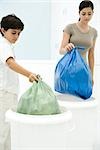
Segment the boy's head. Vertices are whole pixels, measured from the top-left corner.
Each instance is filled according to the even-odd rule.
[[[9,41],[12,43],[15,43],[19,36],[20,32],[24,29],[24,25],[22,21],[16,16],[12,14],[10,15],[6,15],[8,16],[3,17],[0,24],[1,24],[1,32],[2,36],[3,36]],[[10,40],[13,39],[12,41]]]

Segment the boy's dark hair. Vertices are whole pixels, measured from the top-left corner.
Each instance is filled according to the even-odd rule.
[[[20,29],[22,31],[24,29],[24,25],[22,21],[19,19],[21,18],[19,18],[15,15],[13,14],[9,14],[11,15],[4,16],[2,19],[0,25],[1,23],[1,28],[5,28],[3,29],[7,31],[9,29]],[[1,34],[3,35],[2,31]]]

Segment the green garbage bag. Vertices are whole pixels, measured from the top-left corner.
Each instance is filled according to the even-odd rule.
[[[20,97],[17,108],[17,112],[20,113],[32,115],[45,115],[56,114],[60,113],[60,110],[59,105],[57,101],[56,97],[51,89],[46,83],[41,80],[39,80],[38,83],[34,81],[32,86]]]

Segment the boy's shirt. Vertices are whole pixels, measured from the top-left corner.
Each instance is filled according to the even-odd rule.
[[[14,71],[10,69],[7,65],[6,60],[10,57],[11,57],[15,58],[13,48],[14,48],[13,45],[14,44],[12,44],[7,40],[3,37],[0,37],[0,90],[6,91],[14,94],[18,94],[19,86],[18,74]]]

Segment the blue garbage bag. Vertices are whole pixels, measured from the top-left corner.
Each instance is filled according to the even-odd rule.
[[[80,97],[84,99],[88,99],[92,94],[92,79],[91,72],[88,66],[85,62],[81,55],[80,55],[79,51],[77,47],[76,47],[71,50],[71,51],[66,53],[58,63],[56,66],[55,71],[54,81],[54,85],[55,91],[62,93],[68,93],[79,96]]]

